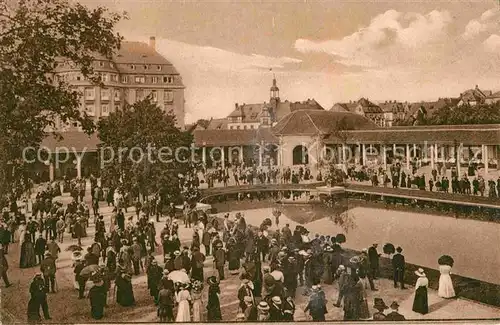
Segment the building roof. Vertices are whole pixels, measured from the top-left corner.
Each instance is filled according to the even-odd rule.
[[[70,131],[66,132],[61,132],[59,133],[63,138],[59,140],[53,134],[49,134],[42,142],[41,146],[48,148],[53,154],[58,147],[63,151],[66,147],[69,152],[77,151],[75,152],[93,152],[97,151],[100,141],[96,133],[89,136],[83,132],[77,131]]]
[[[347,129],[352,130],[366,128],[375,128],[376,126],[372,121],[360,115],[349,112],[336,112],[321,110],[299,110],[293,112],[278,122],[273,128],[273,133],[277,135],[307,135],[328,134],[335,131],[336,128]]]
[[[123,73],[131,73],[164,74],[170,74],[177,75],[179,74],[171,62],[170,62],[147,43],[139,42],[131,42],[125,41],[121,43],[121,47],[114,56],[113,61],[118,65],[118,69]],[[147,70],[144,69],[143,65],[155,65]],[[132,64],[137,65],[133,71],[130,66]],[[154,66],[160,65],[163,67],[159,70]]]
[[[334,134],[329,135],[325,140],[326,143],[335,144],[344,142],[352,144],[362,143],[371,144],[422,144],[427,143],[430,145],[434,143],[452,145],[456,144],[473,145],[497,145],[500,138],[500,125],[495,124],[493,125],[447,125],[425,126],[410,126],[375,129],[355,130],[349,130],[343,133],[345,139],[339,139],[338,135]]]
[[[335,103],[330,110],[330,111],[343,112],[355,112],[355,108],[356,108],[357,104],[356,102],[352,103],[352,102],[350,103]]]
[[[391,101],[387,101],[383,103],[379,103],[378,105],[382,110],[385,113],[391,113],[389,112],[395,113],[400,112],[404,110],[404,107],[402,103],[401,102]]]
[[[240,105],[236,104],[235,110],[228,115],[228,117],[242,117],[242,123],[254,123],[259,121],[259,117],[263,109],[268,104],[264,103],[257,104],[244,104]]]
[[[217,119],[211,119],[206,129],[209,130],[214,130],[227,129],[228,122],[226,118],[221,118]]]
[[[500,98],[500,91],[493,93],[486,98]]]
[[[272,134],[270,128],[259,128],[257,129],[229,130],[230,129],[210,130],[196,130],[193,132],[195,145],[199,147],[204,146],[209,147],[228,146],[254,145],[262,142],[269,143],[278,143],[279,141],[277,137]]]
[[[438,110],[443,108],[447,106],[453,106],[457,105],[460,99],[456,98],[440,98],[436,101],[428,102],[421,102],[413,103],[409,105],[409,109],[406,117],[414,116],[422,106],[425,110],[428,117],[432,116]]]

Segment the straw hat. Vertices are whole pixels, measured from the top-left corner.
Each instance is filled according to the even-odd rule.
[[[419,268],[416,272],[415,270],[415,274],[420,277],[426,277],[426,275],[423,268]]]
[[[214,276],[212,276],[207,279],[207,283],[210,285],[213,285],[218,284],[217,278]]]
[[[393,310],[397,310],[399,308],[399,304],[395,301],[393,301],[390,306],[391,309]]]
[[[266,303],[268,302],[262,301],[261,301],[258,306],[258,309],[262,311],[269,311],[269,309],[270,309],[268,304]]]
[[[272,298],[272,302],[276,304],[281,304],[282,302],[281,303],[281,298],[279,296],[275,296],[273,297]]]
[[[174,253],[175,256],[179,256],[181,254],[179,250],[176,250]]]

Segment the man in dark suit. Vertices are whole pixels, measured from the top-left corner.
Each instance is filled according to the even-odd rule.
[[[390,305],[391,311],[390,313],[386,315],[385,321],[405,321],[405,317],[402,315],[398,313],[399,304],[395,301]]]
[[[219,281],[223,280],[225,279],[224,274],[224,267],[226,260],[226,253],[222,247],[222,243],[216,246],[216,249],[214,255],[214,259],[215,267],[218,272],[219,277]]]
[[[379,261],[380,255],[377,250],[378,244],[374,243],[368,250],[368,256],[370,265],[370,269],[369,271],[371,274],[372,279],[376,279],[379,274]]]
[[[405,260],[404,256],[400,253],[402,252],[402,247],[397,247],[396,252],[392,259],[393,272],[394,286],[396,288],[398,287],[398,283],[400,283],[401,287],[401,289],[406,289],[404,285]]]

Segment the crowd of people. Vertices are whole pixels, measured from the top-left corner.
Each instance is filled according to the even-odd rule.
[[[390,309],[380,297],[375,297],[372,308],[378,311],[372,316],[366,290],[377,291],[374,280],[379,276],[379,254],[375,245],[346,261],[340,241],[334,236],[316,234],[313,238],[302,225],[293,230],[287,224],[279,230],[279,216],[275,216],[275,229],[271,230],[272,223],[269,218],[257,228],[247,224],[243,215],[237,213],[233,221],[228,213],[222,218],[197,211],[192,204],[185,203],[180,214],[171,202],[163,202],[156,196],[147,201],[130,201],[129,196],[113,190],[112,198],[91,178],[91,204],[85,202],[85,188],[83,180],[76,180],[62,187],[54,183],[37,194],[29,217],[16,208],[3,211],[0,227],[0,271],[6,286],[11,286],[7,275],[8,265],[6,257],[9,244],[19,241],[20,247],[19,267],[25,268],[39,267],[29,288],[31,298],[27,307],[28,321],[40,320],[40,308],[45,319],[50,319],[47,300],[47,294],[57,292],[57,260],[61,250],[59,245],[71,236],[74,282],[78,299],[90,298],[90,315],[95,319],[104,318],[106,306],[113,301],[126,308],[136,305],[132,277],[146,274],[149,292],[157,308],[159,321],[216,321],[223,320],[220,303],[221,285],[228,277],[238,277],[242,284],[235,294],[240,302],[237,320],[248,321],[294,321],[296,307],[295,300],[299,293],[307,296],[308,302],[304,310],[314,322],[324,320],[329,308],[323,285],[336,285],[339,295],[334,298],[333,307],[343,308],[345,320],[373,319],[378,320],[403,320],[403,316],[398,313],[398,302],[390,303]],[[423,270],[419,270],[414,310],[423,314],[428,311],[425,288],[429,285]],[[405,290],[404,274],[405,260],[399,246],[393,258],[394,286]],[[301,167],[298,171],[285,170],[289,182],[302,181],[311,178],[309,169]],[[99,209],[101,199],[114,206],[110,221],[106,222]],[[192,237],[188,244],[179,237],[179,225],[192,229]],[[68,189],[73,200],[65,206],[53,199]],[[440,295],[447,298],[454,296],[451,278],[442,285],[447,288]],[[254,169],[260,183],[273,182],[272,169],[264,176]],[[82,240],[90,234],[89,228],[94,228],[94,237],[91,246],[82,248]],[[206,274],[204,266],[208,256],[213,256],[213,270]],[[133,204],[136,215],[126,217],[125,212]],[[155,225],[164,220],[163,228],[158,234]],[[208,301],[203,304],[204,288],[208,290]],[[393,310],[390,314],[383,314],[386,309]],[[225,174],[219,169],[217,178]],[[234,176],[242,180],[239,173]]]

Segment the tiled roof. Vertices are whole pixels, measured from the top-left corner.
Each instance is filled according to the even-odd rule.
[[[453,106],[457,105],[460,99],[454,98],[441,98],[437,101],[429,102],[419,102],[410,104],[407,117],[414,116],[421,107],[425,109],[427,116],[431,116],[438,110],[447,106]]]
[[[58,133],[63,137],[60,141],[51,134],[48,135],[42,142],[41,146],[48,148],[51,152],[55,152],[56,148],[67,148],[71,152],[75,151],[78,152],[90,152],[97,151],[100,141],[95,133],[89,136],[82,132],[76,131],[71,131],[65,132]]]
[[[234,108],[236,109],[231,113],[230,113],[228,117],[242,117],[242,121],[243,123],[247,123],[258,122],[259,120],[260,113],[261,113],[263,109],[267,104],[263,103],[260,103],[256,104],[248,104],[238,105],[238,108]]]
[[[478,89],[469,89],[462,93],[460,99],[464,102],[468,102],[472,101],[479,102],[483,100],[486,96],[483,92]]]
[[[500,98],[500,91],[493,93],[486,98]]]
[[[357,105],[357,103],[338,103],[334,104],[330,110],[330,111],[341,112],[354,112]]]
[[[435,143],[452,145],[456,143],[467,145],[497,145],[500,141],[500,125],[444,125],[446,126],[395,127],[384,129],[361,130],[347,131],[343,134],[347,143],[354,144],[358,143],[377,144],[382,144],[384,143],[391,144],[395,143],[400,144],[422,144],[425,142],[431,144]],[[327,143],[342,143],[341,139],[334,135],[330,135],[325,141]]]
[[[382,110],[384,112],[388,113],[390,112],[395,113],[400,112],[404,110],[403,104],[399,102],[391,101],[393,102],[387,102],[381,103],[378,105]]]
[[[212,130],[227,129],[228,122],[226,118],[221,118],[217,119],[211,119],[206,129],[208,130]]]
[[[331,130],[336,128],[351,129],[374,128],[375,124],[368,119],[360,115],[348,112],[336,112],[320,110],[299,110],[290,114],[277,123],[277,124],[273,129],[274,134],[281,135],[307,135],[328,134],[333,131]]]
[[[118,67],[121,72],[130,73],[136,73],[140,72],[150,74],[179,74],[173,65],[168,60],[147,44],[142,42],[127,42],[125,41],[121,43],[121,47],[114,57],[114,62],[118,64]],[[154,66],[146,70],[140,65],[161,65],[163,69],[159,70]],[[136,64],[137,66],[133,71],[129,66],[129,64]]]
[[[199,147],[204,146],[210,147],[223,146],[230,146],[249,145],[261,143],[262,141],[266,143],[278,143],[278,139],[272,134],[270,128],[258,128],[260,129],[228,130],[229,129],[221,130],[194,130],[194,139],[195,145]]]

